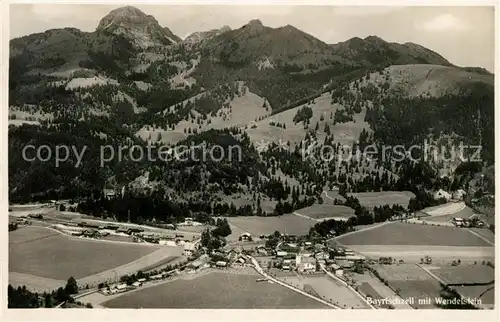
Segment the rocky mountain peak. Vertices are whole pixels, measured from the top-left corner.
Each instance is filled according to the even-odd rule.
[[[133,43],[136,47],[145,48],[166,45],[174,44],[178,42],[179,38],[171,33],[169,29],[162,28],[154,17],[143,12],[137,8],[132,6],[125,6],[111,11],[104,17],[100,21],[96,30],[99,31],[104,31],[123,36]]]
[[[251,19],[247,25],[250,26],[263,26],[262,22],[258,19],[253,19],[252,21]]]
[[[156,21],[154,17],[146,15],[145,13],[138,9],[134,7],[130,6],[126,6],[110,11],[106,16],[102,18],[97,27],[97,30],[107,29],[111,24],[129,25],[136,24],[144,24],[148,22],[148,20],[152,20]]]
[[[225,25],[219,29],[219,32],[222,33],[229,31],[231,31],[231,30],[230,26],[226,25]]]

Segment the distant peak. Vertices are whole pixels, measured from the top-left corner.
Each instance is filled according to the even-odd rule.
[[[263,26],[262,22],[258,19],[253,19],[252,21],[251,19],[247,25],[252,26]]]
[[[231,30],[230,26],[226,25],[222,26],[219,30],[219,31],[224,32],[231,31]]]
[[[148,16],[146,14],[139,9],[135,7],[131,6],[125,6],[112,10],[109,14],[114,16],[116,17],[125,16],[129,17],[133,16],[142,17]]]
[[[380,37],[373,35],[371,35],[369,36],[364,39],[365,41],[374,42],[386,42],[381,38]]]
[[[292,25],[288,24],[287,25],[282,28],[285,29],[289,29],[293,30],[298,29]]]

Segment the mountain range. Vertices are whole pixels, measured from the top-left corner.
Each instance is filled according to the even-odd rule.
[[[84,32],[74,28],[55,29],[10,40],[9,91],[9,189],[11,198],[21,199],[50,194],[66,194],[71,196],[103,186],[132,184],[137,177],[149,174],[151,190],[160,185],[177,188],[171,193],[182,199],[188,193],[213,191],[228,196],[257,193],[276,202],[278,182],[301,188],[304,195],[314,196],[314,190],[337,183],[343,169],[317,165],[284,154],[278,167],[268,166],[271,155],[259,156],[254,146],[259,142],[285,143],[292,149],[304,140],[315,140],[324,144],[357,144],[361,141],[367,143],[412,145],[424,140],[478,143],[484,144],[486,164],[493,161],[493,75],[482,69],[456,67],[436,52],[414,43],[390,43],[376,36],[354,38],[335,44],[328,44],[290,25],[271,29],[256,18],[236,30],[225,26],[219,29],[195,32],[182,40],[154,18],[133,7],[128,6],[114,10],[101,19],[94,32]],[[238,142],[245,147],[245,161],[239,164],[177,165],[162,166],[117,161],[100,170],[91,163],[81,171],[55,169],[45,164],[33,165],[22,161],[16,147],[34,140],[41,144],[54,145],[63,142],[86,142],[97,150],[101,143],[175,145],[190,140],[199,141],[201,137],[218,143],[222,136],[224,142]],[[384,164],[384,171],[389,173],[385,189],[396,183],[397,176],[404,177],[401,168],[393,164]],[[345,189],[358,189],[369,171],[357,167]],[[429,166],[450,175],[457,165],[444,166],[439,160]],[[259,184],[248,184],[249,177],[258,178]]]

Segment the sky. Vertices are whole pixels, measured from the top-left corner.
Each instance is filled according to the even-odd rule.
[[[387,41],[400,43],[411,42],[419,44],[437,52],[454,64],[460,66],[479,66],[494,72],[494,7],[449,7],[443,6],[415,7],[293,6],[259,6],[143,4],[134,6],[146,13],[154,16],[162,26],[167,27],[182,39],[193,32],[219,28],[227,24],[235,30],[253,19],[260,19],[265,26],[278,27],[290,24],[314,36],[327,43],[335,43],[355,37],[365,38],[370,35],[375,35]],[[14,38],[55,28],[74,27],[84,31],[94,31],[101,18],[120,5],[82,4],[11,4],[10,9],[10,36]]]

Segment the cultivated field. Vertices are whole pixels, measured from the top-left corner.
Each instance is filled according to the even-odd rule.
[[[390,288],[403,299],[413,299],[414,303],[411,305],[417,308],[428,309],[435,307],[435,303],[427,304],[419,303],[419,299],[422,300],[422,299],[440,297],[441,287],[438,281],[418,266],[414,264],[402,264],[394,265],[374,265],[374,268],[378,273],[382,279],[386,280]]]
[[[248,309],[287,309],[296,308],[300,309],[323,308],[329,308],[320,303],[279,285],[267,282],[257,282],[258,276],[254,275],[217,272],[213,272],[191,280],[185,279],[179,279],[151,287],[128,293],[104,303],[103,305],[110,308],[194,308],[215,309],[219,308]]]
[[[51,229],[38,227],[26,227],[9,233],[9,272],[22,273],[25,281],[27,275],[33,276],[32,284],[36,284],[36,280],[40,277],[48,279],[65,280],[72,276],[81,284],[91,284],[115,278],[141,269],[162,261],[170,257],[176,257],[182,255],[182,247],[174,247],[106,241],[70,237],[57,232]],[[47,285],[41,278],[40,286]]]
[[[358,291],[368,298],[371,298],[377,300],[382,300],[386,298],[379,294],[370,284],[366,282],[362,282],[358,287]],[[390,308],[390,305],[387,304],[383,302],[381,302],[380,307],[383,308]]]
[[[435,215],[435,211],[433,212],[435,216],[421,218],[423,221],[435,223],[448,222],[450,222],[453,218],[457,217],[467,219],[473,215],[474,211],[470,208],[466,206],[464,208],[455,212],[447,214],[451,210],[446,210],[444,215]]]
[[[366,295],[370,295],[374,299],[387,299],[391,300],[394,299],[399,300],[399,302],[393,301],[393,307],[396,309],[413,309],[409,304],[403,302],[401,298],[391,289],[380,281],[372,272],[367,270],[362,274],[352,272],[347,274],[352,281],[356,284],[359,291]],[[382,307],[388,307],[387,303],[384,305],[379,305]]]
[[[314,220],[321,220],[336,219],[345,220],[351,217],[355,217],[354,209],[344,206],[340,205],[324,204],[315,204],[315,205],[297,210],[296,213],[310,218]]]
[[[452,215],[460,211],[466,207],[464,202],[457,202],[455,203],[448,203],[436,206],[426,208],[421,210],[419,213],[425,216],[437,216]]]
[[[383,206],[387,204],[391,206],[396,204],[405,207],[407,207],[411,198],[415,197],[414,193],[407,191],[384,191],[380,192],[374,192],[352,193],[347,195],[351,196],[355,196],[359,201],[361,205],[367,208],[371,209],[377,206],[378,207]]]
[[[27,226],[29,227],[24,227],[9,233],[8,235],[9,243],[9,248],[15,245],[20,245],[26,243],[35,242],[54,236],[60,235],[60,233],[54,230]]]
[[[453,227],[442,227],[418,224],[394,223],[382,225],[372,229],[355,232],[345,236],[341,236],[337,239],[341,244],[350,245],[401,245],[458,246],[491,246],[487,242],[465,229]]]
[[[246,216],[236,217],[228,217],[228,220],[231,225],[236,227],[255,236],[268,235],[276,231],[292,235],[303,235],[308,233],[310,228],[316,224],[316,221],[308,219],[291,214],[286,214],[281,216],[271,217]]]
[[[491,283],[494,281],[495,275],[494,269],[486,265],[482,265],[478,263],[477,265],[461,265],[455,266],[441,267],[437,269],[432,269],[431,272],[448,284],[482,284]]]
[[[454,260],[460,259],[463,263],[468,263],[472,264],[475,261],[480,261],[484,260],[494,261],[495,250],[494,247],[469,247],[447,246],[410,245],[349,245],[349,248],[371,258],[377,259],[382,256],[396,258],[397,260],[402,259],[406,262],[416,263],[420,263],[420,259],[426,256],[430,256],[434,263],[441,263],[448,266]]]
[[[325,274],[302,275],[291,272],[281,272],[283,273],[274,275],[280,280],[325,300],[338,306],[343,308],[354,309],[364,309],[369,308],[364,301],[363,301],[352,291],[339,282],[329,277]]]
[[[494,244],[495,240],[495,236],[492,231],[486,228],[471,228],[470,230],[478,234],[490,242]]]
[[[336,304],[341,307],[348,309],[367,309],[370,307],[362,300],[352,291],[339,282],[327,276],[317,276],[311,277],[307,276],[306,279],[306,283],[312,287],[321,297],[326,299],[330,299]]]

